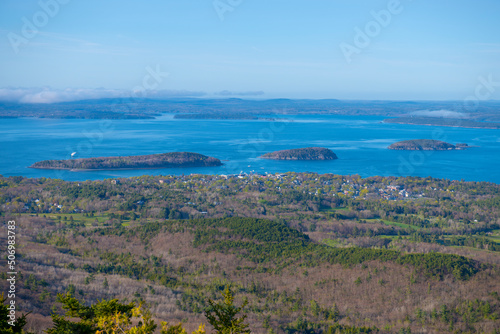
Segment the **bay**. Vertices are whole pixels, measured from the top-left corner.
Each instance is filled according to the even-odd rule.
[[[288,171],[345,174],[358,174],[363,177],[378,175],[385,176],[427,176],[456,180],[500,182],[500,130],[421,126],[382,123],[383,117],[324,115],[292,115],[267,117],[280,117],[277,121],[227,120],[204,120],[174,119],[172,115],[166,114],[154,120],[93,120],[21,118],[0,120],[0,174],[7,176],[46,177],[77,181],[147,175],[187,174],[198,173],[203,174],[272,173],[283,173]],[[52,159],[69,159],[74,151],[76,158],[154,154],[174,151],[196,152],[221,159],[225,163],[223,167],[134,170],[72,171],[40,170],[27,168],[35,162]],[[257,158],[262,154],[277,150],[305,147],[318,146],[332,149],[340,159],[332,161],[274,161]],[[474,147],[460,151],[390,151],[386,147],[397,141],[410,139],[437,139],[453,143],[466,143]]]

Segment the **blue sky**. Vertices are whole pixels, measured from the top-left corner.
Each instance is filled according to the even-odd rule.
[[[474,93],[480,78],[492,77],[494,82],[500,81],[500,0],[468,0],[318,0],[314,1],[282,0],[150,0],[146,1],[90,0],[1,0],[0,8],[0,99],[14,93],[17,97],[39,91],[52,92],[56,101],[64,92],[67,99],[121,94],[142,85],[149,69],[157,69],[168,74],[155,83],[150,96],[168,95],[217,96],[218,92],[226,91],[226,95],[265,98],[282,97],[295,98],[384,99],[452,99],[461,100]],[[382,24],[377,22],[371,12],[390,14]],[[495,86],[488,98],[500,100],[500,83]],[[347,57],[342,50],[341,45],[355,48],[356,52]],[[371,35],[356,44],[357,30]],[[36,33],[23,31],[26,21],[37,29]]]

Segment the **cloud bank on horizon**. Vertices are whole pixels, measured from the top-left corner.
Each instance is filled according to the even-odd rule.
[[[412,116],[429,117],[445,118],[462,119],[471,118],[468,114],[460,112],[442,109],[440,110],[422,110],[416,111],[411,113]]]
[[[148,90],[144,92],[136,92],[132,90],[116,89],[106,89],[102,88],[94,89],[77,89],[73,88],[63,89],[55,89],[44,87],[46,88],[0,88],[0,101],[5,102],[43,104],[84,100],[108,98],[145,98],[158,99],[199,97],[210,96],[208,93],[199,91],[179,90]],[[265,94],[263,91],[237,92],[226,91],[214,93],[214,95],[225,96],[260,96]]]
[[[262,91],[257,91],[239,92],[234,92],[226,90],[221,91],[214,94],[216,95],[225,96],[260,96],[266,94]]]

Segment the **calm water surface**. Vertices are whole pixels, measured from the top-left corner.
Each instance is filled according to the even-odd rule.
[[[74,181],[135,176],[146,174],[154,175],[199,173],[210,174],[232,174],[242,172],[271,173],[293,171],[344,174],[358,174],[364,177],[378,175],[435,177],[459,180],[500,182],[500,130],[454,128],[391,124],[382,123],[383,117],[351,116],[286,116],[283,121],[203,120],[175,120],[172,115],[165,115],[155,120],[72,120],[48,119],[0,119],[0,174],[6,176],[21,175],[29,177],[48,177]],[[221,167],[199,168],[77,172],[29,169],[30,165],[37,161],[51,159],[68,159],[74,151],[79,158],[106,156],[154,154],[174,151],[197,152],[224,160],[225,165]],[[271,151],[310,146],[330,147],[338,156],[339,160],[311,162],[262,160],[257,157]],[[422,138],[443,140],[452,143],[465,143],[476,146],[463,151],[433,151],[421,152],[388,150],[387,146],[397,141]]]

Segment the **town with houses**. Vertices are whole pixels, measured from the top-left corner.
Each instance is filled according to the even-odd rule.
[[[357,175],[345,176],[330,174],[298,173],[278,173],[274,174],[246,173],[242,172],[238,174],[222,175],[206,175],[198,174],[158,176],[147,176],[125,179],[110,179],[103,181],[94,181],[72,182],[78,187],[94,182],[103,182],[113,186],[136,182],[157,184],[158,186],[165,187],[172,191],[181,191],[185,190],[196,191],[201,189],[216,192],[228,191],[232,190],[246,192],[252,191],[262,193],[268,191],[279,193],[285,189],[299,191],[308,195],[324,197],[334,197],[339,196],[344,198],[359,199],[381,199],[391,201],[399,201],[426,197],[424,193],[411,191],[403,184],[397,184],[397,178],[394,178],[394,183],[388,184],[378,181],[376,177],[364,179]],[[24,201],[23,212],[45,213],[68,212],[68,208],[64,208],[64,204],[56,201],[47,203],[39,198],[31,198]],[[73,207],[70,212],[77,213],[86,213],[83,209]],[[437,188],[427,187],[431,191],[437,191]],[[194,202],[186,202],[185,205],[194,205]],[[142,205],[143,201],[137,201],[137,205]],[[10,203],[3,204],[8,207]]]

